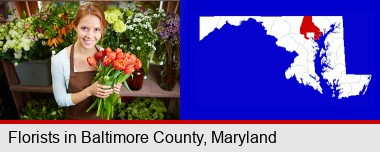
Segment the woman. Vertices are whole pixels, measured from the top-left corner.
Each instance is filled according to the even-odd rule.
[[[100,51],[96,44],[104,33],[107,23],[105,19],[104,13],[98,5],[90,2],[85,2],[79,7],[74,20],[75,29],[77,33],[76,42],[61,51],[53,57],[51,66],[53,89],[54,96],[59,106],[64,107],[68,107],[66,118],[69,119],[102,119],[96,116],[96,108],[86,113],[87,108],[93,103],[92,96],[103,98],[108,97],[113,91],[118,94],[121,87],[121,83],[114,86],[115,87],[101,85],[96,82],[92,84],[91,83],[97,72],[95,67],[89,66],[86,60],[87,56],[94,56],[97,51]]]

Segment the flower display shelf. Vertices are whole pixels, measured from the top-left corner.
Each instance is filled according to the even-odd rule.
[[[180,87],[179,83],[177,83],[173,91],[166,91],[160,88],[159,84],[158,83],[158,76],[160,72],[159,70],[160,66],[151,64],[149,70],[148,78],[144,80],[143,85],[141,89],[137,91],[133,91],[129,92],[125,87],[122,87],[120,93],[121,96],[140,97],[156,97],[175,98],[179,98],[180,96]]]
[[[159,86],[157,77],[159,74],[159,70],[160,66],[156,65],[150,65],[148,78],[144,80],[144,83],[142,89],[138,91],[132,91],[130,92],[123,86],[120,92],[120,96],[139,97],[153,97],[168,98],[175,99],[169,101],[175,101],[180,98],[180,85],[177,83],[173,91],[166,91],[162,90]],[[21,109],[25,106],[25,101],[29,101],[30,97],[28,93],[32,92],[35,93],[52,93],[52,85],[46,86],[32,86],[20,85],[13,65],[7,61],[1,60],[10,88],[8,89],[11,91],[18,113],[21,113]]]

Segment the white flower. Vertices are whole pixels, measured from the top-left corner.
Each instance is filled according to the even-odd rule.
[[[5,46],[4,44],[4,48],[3,49],[7,50],[8,48],[12,48],[11,49],[15,47],[15,40],[7,40]]]
[[[16,27],[20,29],[24,28],[24,24],[21,20],[16,23]]]
[[[12,38],[16,38],[18,35],[18,33],[14,30],[13,29],[8,32],[8,33]]]
[[[137,50],[141,50],[141,47],[139,46],[138,45]]]
[[[8,45],[6,43],[3,47],[2,53],[5,53],[8,49]]]
[[[30,46],[28,45],[24,45],[23,48],[25,51],[29,51],[30,50]]]
[[[22,55],[22,51],[20,50],[16,50],[15,48],[14,56],[16,59],[20,59]]]
[[[41,38],[40,39],[44,37],[44,34],[40,33],[39,32],[37,36],[39,37],[37,38]]]

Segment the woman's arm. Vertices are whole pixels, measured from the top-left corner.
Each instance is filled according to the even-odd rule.
[[[75,93],[73,93],[71,97],[74,104],[76,104],[82,101],[91,96],[95,96],[101,98],[105,98],[109,96],[112,93],[113,89],[111,89],[111,86],[100,85],[97,81],[90,86],[79,92]]]
[[[51,65],[52,83],[53,91],[55,99],[57,103],[60,107],[66,107],[74,105],[72,101],[71,102],[72,95],[71,93],[67,93],[66,83],[65,79],[64,78],[64,63],[62,59],[61,59],[59,55],[55,55],[51,60]]]
[[[112,92],[114,90],[109,86],[104,86],[97,83],[97,82],[88,87],[81,91],[76,93],[69,93],[65,90],[67,90],[66,85],[66,81],[64,78],[65,73],[64,72],[64,62],[65,64],[63,57],[57,55],[52,58],[51,63],[52,83],[54,96],[57,103],[60,107],[66,107],[74,105],[82,101],[90,96],[94,96],[102,98],[108,97]]]

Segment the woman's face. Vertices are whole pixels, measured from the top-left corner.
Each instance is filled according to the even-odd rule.
[[[101,27],[101,23],[99,18],[93,15],[87,15],[80,19],[80,20],[77,27],[76,26],[77,36],[77,42],[83,47],[87,49],[90,49],[94,47],[94,45],[98,42],[101,37],[102,30]]]

